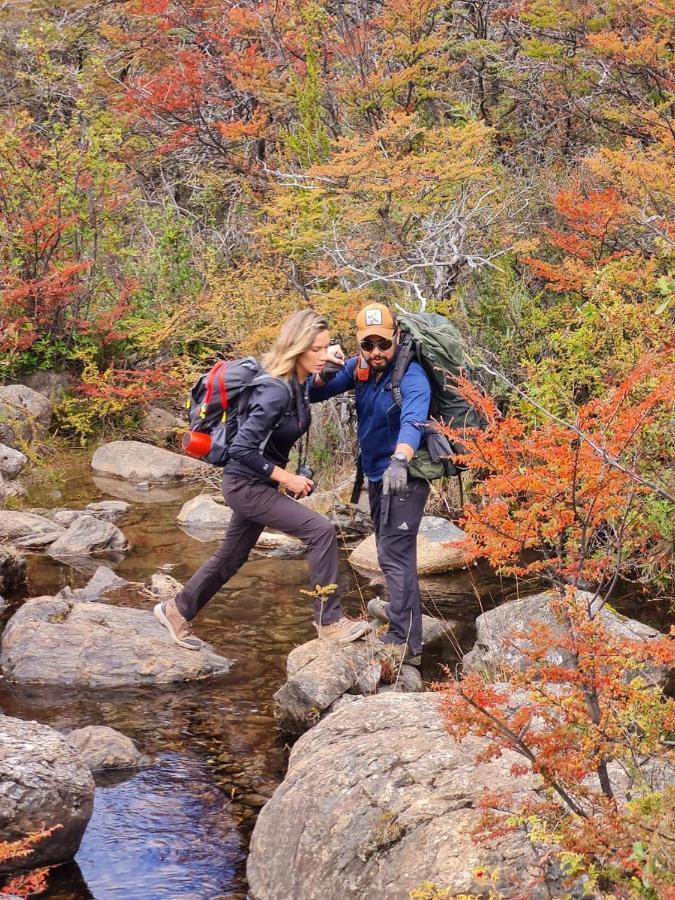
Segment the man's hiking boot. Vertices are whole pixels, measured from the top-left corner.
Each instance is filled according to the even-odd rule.
[[[386,608],[385,602],[379,597],[375,597],[370,600],[367,605],[367,613],[373,618],[382,623],[389,623],[389,619]]]
[[[344,616],[336,622],[326,625],[315,624],[319,639],[334,641],[339,644],[346,644],[357,640],[368,634],[372,629],[372,624],[364,620],[353,620]]]
[[[153,611],[157,619],[168,631],[175,643],[182,648],[196,651],[201,649],[203,642],[193,634],[191,622],[185,619],[178,611],[174,597],[167,601],[156,604]]]
[[[409,665],[417,667],[421,665],[421,653],[417,654],[413,654],[407,644],[403,644],[383,641],[381,641],[385,649],[386,657],[394,666],[399,667],[402,665]]]

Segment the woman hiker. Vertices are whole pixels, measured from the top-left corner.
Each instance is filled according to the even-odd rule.
[[[177,594],[154,607],[154,614],[179,646],[197,651],[203,643],[192,631],[192,621],[213,596],[243,565],[265,527],[271,527],[300,539],[308,545],[311,589],[338,583],[338,547],[334,526],[323,516],[308,509],[290,496],[300,499],[311,492],[314,483],[302,474],[293,474],[285,470],[292,447],[310,428],[311,417],[306,380],[321,371],[326,363],[330,332],[326,320],[310,309],[293,313],[282,325],[272,348],[262,361],[269,378],[253,387],[245,407],[238,415],[239,428],[232,441],[224,471],[222,489],[224,497],[233,514],[224,539],[218,549],[197,571]],[[347,643],[361,638],[371,630],[371,623],[344,617],[337,588],[328,596],[317,596],[314,605],[315,625],[319,638]],[[279,484],[287,490],[286,495],[278,491]]]

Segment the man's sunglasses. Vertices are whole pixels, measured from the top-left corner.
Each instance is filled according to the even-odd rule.
[[[376,341],[365,339],[359,342],[361,349],[366,352],[371,352],[377,349],[384,351],[388,350],[393,346],[393,341],[389,339],[383,339]]]

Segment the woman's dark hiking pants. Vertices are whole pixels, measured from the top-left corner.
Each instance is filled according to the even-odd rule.
[[[270,527],[298,538],[308,545],[310,588],[338,583],[338,548],[335,528],[325,517],[314,512],[264,482],[242,476],[225,474],[223,478],[223,495],[233,514],[224,539],[216,552],[193,575],[176,597],[177,608],[184,618],[191,620],[213,596],[243,565],[265,527]],[[327,599],[314,601],[315,621],[325,625],[336,622],[342,615],[338,589]]]
[[[389,596],[389,601],[386,607],[390,625],[384,642],[406,643],[412,655],[420,654],[422,647],[422,625],[421,600],[417,572],[417,536],[430,488],[429,482],[410,478],[405,494],[398,496],[391,496],[383,502],[382,481],[368,483],[371,516],[374,523],[378,561],[386,579]]]

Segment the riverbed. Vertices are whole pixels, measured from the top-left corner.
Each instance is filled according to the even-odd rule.
[[[9,715],[40,721],[64,732],[90,724],[106,724],[130,736],[154,764],[137,773],[97,778],[94,812],[74,863],[53,869],[45,897],[63,900],[215,900],[246,897],[245,865],[249,839],[258,812],[283,777],[291,738],[278,732],[273,715],[273,695],[284,680],[286,657],[293,647],[313,637],[310,601],[299,592],[306,586],[307,566],[303,560],[256,556],[248,562],[198,617],[195,631],[220,654],[236,661],[228,675],[185,685],[116,690],[18,689],[0,680],[0,708]],[[72,453],[60,468],[60,479],[33,488],[25,506],[80,508],[90,502],[114,497],[133,501],[132,511],[120,524],[132,547],[114,569],[122,578],[141,582],[160,569],[183,582],[212,551],[215,544],[192,539],[175,524],[182,502],[205,488],[195,485],[172,492],[129,491],[129,486],[93,480],[85,453]],[[443,667],[456,664],[460,652],[473,644],[475,616],[511,597],[531,593],[534,587],[500,580],[484,565],[466,571],[423,581],[423,600],[428,612],[458,622],[458,644],[424,657],[422,675],[428,684],[444,677]],[[2,625],[27,597],[54,593],[67,584],[77,588],[87,581],[87,576],[37,553],[30,557],[27,589],[11,598]],[[346,611],[356,615],[381,588],[351,569],[343,553],[341,575]],[[152,600],[136,591],[123,602],[151,610]]]

